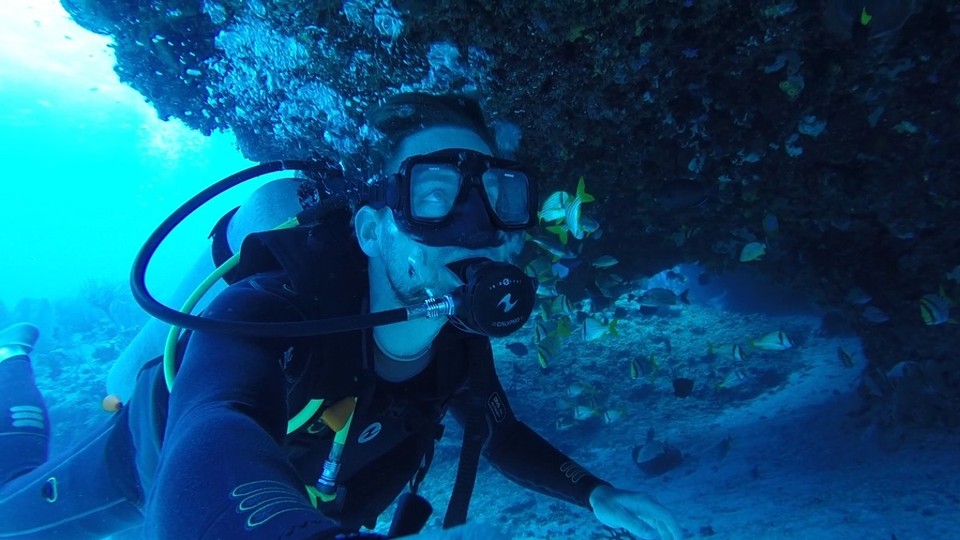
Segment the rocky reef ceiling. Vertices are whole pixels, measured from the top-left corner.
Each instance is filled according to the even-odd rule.
[[[862,338],[877,374],[904,360],[929,361],[944,379],[928,422],[958,422],[960,332],[954,324],[924,325],[918,302],[925,294],[960,299],[960,181],[960,45],[960,6],[956,2],[804,0],[543,1],[539,2],[375,0],[319,1],[267,0],[62,0],[64,7],[83,27],[113,37],[120,79],[143,94],[163,118],[177,118],[199,131],[233,130],[250,160],[331,156],[349,164],[369,140],[361,111],[397,89],[471,93],[479,98],[490,119],[506,134],[519,126],[523,138],[517,156],[542,172],[542,192],[573,189],[580,176],[597,199],[591,208],[604,236],[584,245],[584,257],[617,254],[622,275],[649,274],[682,261],[698,261],[715,272],[746,264],[811,296]],[[763,260],[740,263],[740,249],[754,240],[767,244]],[[579,292],[594,282],[591,265],[583,265],[566,284]],[[851,289],[872,296],[867,317],[864,305],[848,302]],[[918,416],[913,410],[891,410],[891,416]]]

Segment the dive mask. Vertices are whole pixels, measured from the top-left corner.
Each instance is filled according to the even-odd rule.
[[[504,236],[499,233],[526,229],[536,224],[537,186],[529,171],[520,163],[465,149],[448,149],[427,154],[412,156],[401,164],[399,172],[386,178],[374,190],[370,206],[379,207],[387,206],[392,209],[398,226],[421,243],[432,246],[456,246],[468,248],[496,247],[503,244]]]

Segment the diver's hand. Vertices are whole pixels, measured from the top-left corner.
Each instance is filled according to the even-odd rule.
[[[679,525],[668,510],[652,498],[641,493],[622,490],[606,485],[600,485],[592,491],[589,498],[595,516],[603,524],[616,529],[623,528],[639,538],[665,540],[682,540],[682,535]]]

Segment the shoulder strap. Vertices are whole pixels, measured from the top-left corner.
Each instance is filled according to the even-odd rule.
[[[215,267],[219,267],[231,257],[234,255],[229,245],[227,232],[227,228],[232,217],[239,209],[239,207],[235,207],[218,220],[208,237],[211,241],[211,253]],[[237,269],[233,268],[222,277],[227,284],[232,284],[238,281],[237,277]]]
[[[324,294],[338,296],[351,292],[343,281],[366,271],[366,260],[353,237],[350,225],[350,214],[344,208],[331,212],[319,225],[254,233],[247,236],[242,244],[240,261],[234,270],[236,280],[260,273],[281,270],[285,273],[297,296]],[[347,312],[355,310],[355,303],[345,307]]]
[[[266,272],[282,272],[287,296],[306,317],[320,319],[356,315],[363,305],[368,289],[365,258],[360,250],[349,226],[350,214],[345,210],[336,210],[326,217],[319,225],[256,233],[247,236],[242,246],[240,261],[236,269],[238,280]],[[311,368],[300,383],[308,394],[302,397],[309,399],[335,396],[347,391],[360,380],[363,339],[358,331],[326,335],[316,340],[311,351]]]
[[[464,427],[464,435],[455,483],[443,522],[444,529],[464,524],[475,483],[481,451],[486,437],[482,389],[488,386],[483,382],[492,376],[489,358],[489,343],[487,338],[471,337],[466,339],[464,344],[468,366],[468,376],[467,415]]]

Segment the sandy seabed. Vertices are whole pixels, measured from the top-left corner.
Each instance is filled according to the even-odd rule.
[[[877,427],[854,414],[861,404],[856,390],[866,362],[856,337],[822,337],[818,316],[771,317],[761,314],[736,314],[696,304],[649,317],[632,316],[618,322],[619,335],[584,343],[577,334],[565,339],[563,350],[544,371],[537,363],[531,328],[494,343],[498,372],[516,415],[595,474],[622,488],[649,493],[673,511],[688,538],[742,539],[835,538],[891,540],[960,538],[960,433],[912,429],[895,448],[883,443]],[[470,522],[498,528],[507,538],[632,538],[600,525],[588,511],[518,487],[501,476],[488,464],[482,462],[469,516]],[[104,364],[60,360],[55,381],[51,377],[50,357],[36,359],[39,385],[50,403],[56,447],[63,447],[105,416],[99,408],[105,374]],[[451,420],[420,492],[436,507],[425,532],[437,538],[493,538],[489,528],[471,536],[438,533],[455,473],[462,431]],[[681,465],[660,476],[647,478],[633,461],[633,448],[645,443],[651,431],[654,438],[678,447],[685,457]],[[796,346],[784,351],[751,351],[747,341],[779,329],[786,331]],[[707,353],[709,344],[741,343],[747,353],[742,361]],[[657,369],[634,380],[629,375],[630,359],[655,357]],[[100,344],[86,342],[58,348],[60,356],[83,357]],[[694,380],[693,394],[683,399],[674,396],[672,380],[681,376]],[[717,386],[734,368],[748,376],[734,389]],[[593,418],[572,420],[572,409],[578,405],[597,410]],[[839,346],[853,355],[855,366],[845,367],[836,354]],[[623,414],[608,424],[600,419],[606,410]],[[506,345],[524,343],[528,353],[519,355]],[[387,531],[391,512],[382,516],[378,531]]]

